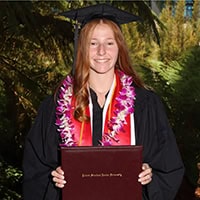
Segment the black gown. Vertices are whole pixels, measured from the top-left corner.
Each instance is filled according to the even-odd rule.
[[[178,190],[182,180],[184,172],[184,167],[176,142],[175,138],[170,126],[162,103],[159,97],[153,92],[140,88],[136,88],[136,95],[134,119],[135,119],[135,127],[136,145],[143,145],[143,162],[149,164],[153,170],[153,174],[152,181],[147,185],[143,186],[143,200],[173,200]],[[24,152],[23,167],[23,171],[24,175],[23,180],[23,194],[24,200],[57,200],[61,199],[61,189],[55,188],[50,172],[60,165],[59,140],[59,134],[57,131],[57,127],[55,124],[55,101],[53,97],[49,97],[43,101],[39,109],[38,114],[32,127],[27,136]]]

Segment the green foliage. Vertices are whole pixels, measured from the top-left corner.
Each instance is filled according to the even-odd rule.
[[[21,186],[20,184],[22,176],[22,171],[17,168],[14,167],[5,163],[4,161],[0,161],[0,174],[1,172],[0,181],[0,199],[5,200],[20,200],[21,198]]]
[[[197,175],[198,175],[196,166],[199,161],[200,163],[200,145],[199,147],[200,139],[200,124],[199,126],[200,109],[199,104],[200,106],[200,60],[198,55],[200,55],[200,47],[189,50],[183,54],[182,59],[178,62],[180,62],[184,70],[180,72],[181,79],[180,79],[173,85],[176,92],[173,97],[172,101],[174,108],[174,116],[176,120],[176,123],[174,128],[176,132],[177,137],[182,145],[183,157],[185,161],[186,169],[187,169],[186,174],[191,181],[195,186],[197,179]]]
[[[162,97],[166,107],[170,121],[177,139],[183,159],[185,164],[187,177],[193,185],[197,185],[196,184],[198,178],[197,163],[200,162],[200,126],[199,122],[200,114],[200,59],[200,47],[192,47],[183,53],[179,60],[171,61],[166,64],[160,61],[148,60],[148,63],[142,68],[145,75],[146,82],[154,88]]]
[[[44,96],[53,94],[59,82],[71,69],[73,58],[73,29],[70,23],[65,19],[57,14],[62,11],[96,3],[108,1],[28,1],[20,2],[0,1],[0,39],[1,43],[0,50],[0,115],[1,119],[0,124],[0,158],[1,156],[0,167],[1,174],[0,181],[0,199],[20,199],[22,174],[21,169],[21,161],[25,137],[37,112],[37,109]],[[122,27],[126,39],[130,49],[130,54],[135,66],[146,83],[156,90],[156,92],[162,96],[172,125],[183,156],[186,167],[186,173],[189,179],[194,185],[197,177],[196,163],[200,161],[199,149],[200,137],[199,117],[200,89],[200,56],[199,44],[200,38],[199,1],[194,1],[193,17],[190,19],[184,18],[184,1],[178,1],[176,13],[172,12],[174,4],[168,0],[160,16],[153,14],[147,4],[143,1],[111,1],[113,5],[122,7],[126,10],[140,15],[143,19],[143,23],[126,25]]]
[[[195,185],[198,177],[197,166],[196,168],[197,162],[200,162],[200,128],[199,124],[200,112],[200,56],[199,58],[200,52],[199,42],[200,34],[199,29],[200,25],[199,12],[195,12],[195,10],[199,10],[200,6],[200,2],[194,5],[194,15],[192,19],[186,18],[184,16],[184,2],[178,1],[175,16],[172,12],[172,6],[169,1],[168,1],[160,16],[160,17],[166,28],[165,30],[160,30],[161,45],[160,48],[156,46],[146,58],[144,63],[142,66],[143,76],[148,84],[154,88],[163,98],[166,105],[167,112],[178,142],[186,168],[186,176],[194,186]]]
[[[22,172],[20,172],[23,148],[25,137],[37,112],[37,109],[41,101],[45,96],[54,92],[56,85],[60,80],[62,76],[66,74],[69,70],[66,66],[72,63],[72,48],[71,41],[73,41],[73,33],[66,29],[72,26],[67,22],[57,18],[56,13],[51,11],[58,10],[67,9],[65,2],[51,2],[47,3],[26,1],[24,2],[0,2],[0,39],[1,43],[0,50],[0,112],[1,119],[0,124],[0,152],[1,162],[0,199],[10,200],[11,199],[20,199],[21,189],[21,176]]]

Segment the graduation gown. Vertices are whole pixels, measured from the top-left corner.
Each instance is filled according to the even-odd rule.
[[[162,103],[159,97],[154,92],[141,88],[135,88],[136,95],[134,119],[135,121],[135,129],[136,145],[143,145],[143,163],[147,163],[152,167],[153,173],[152,181],[147,185],[143,186],[143,200],[173,200],[180,186],[184,172],[184,168],[174,135],[170,126]],[[50,172],[60,165],[59,138],[59,134],[56,129],[55,120],[55,113],[56,103],[53,97],[49,97],[43,101],[39,109],[38,114],[32,127],[27,136],[24,150],[23,169],[24,174],[23,181],[23,194],[24,200],[57,200],[61,199],[61,189],[54,186]]]

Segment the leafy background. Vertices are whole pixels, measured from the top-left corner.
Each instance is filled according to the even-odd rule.
[[[122,29],[130,49],[130,55],[136,68],[146,84],[152,87],[163,99],[169,119],[173,128],[186,169],[185,176],[181,187],[176,199],[181,200],[195,199],[194,192],[197,185],[198,175],[197,164],[200,160],[200,83],[200,3],[198,0],[194,1],[193,8],[192,17],[185,16],[185,1],[156,1],[157,6],[162,10],[159,15],[154,14],[149,6],[150,1],[70,1],[59,0],[55,1],[0,1],[0,115],[0,199],[7,200],[15,200],[22,199],[21,194],[22,171],[21,167],[25,137],[37,113],[37,109],[42,100],[48,95],[53,93],[62,78],[70,71],[73,61],[73,27],[68,20],[58,15],[62,11],[101,2],[110,2],[116,6],[139,15],[143,18],[143,22],[135,24],[123,25]]]

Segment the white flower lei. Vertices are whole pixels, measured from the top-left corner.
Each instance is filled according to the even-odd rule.
[[[118,71],[122,87],[118,94],[116,98],[117,103],[113,106],[115,106],[114,116],[109,120],[107,125],[110,133],[104,133],[101,143],[104,146],[112,145],[112,140],[118,142],[119,140],[115,137],[119,132],[123,130],[123,125],[128,123],[126,121],[126,116],[134,112],[135,94],[135,89],[132,85],[132,77],[125,74],[121,71]],[[71,76],[67,76],[63,82],[60,88],[59,96],[57,101],[56,114],[56,124],[58,127],[58,132],[60,133],[61,141],[60,146],[76,146],[78,142],[74,140],[74,126],[71,119],[70,112],[72,108],[71,106],[73,91],[73,79]]]

